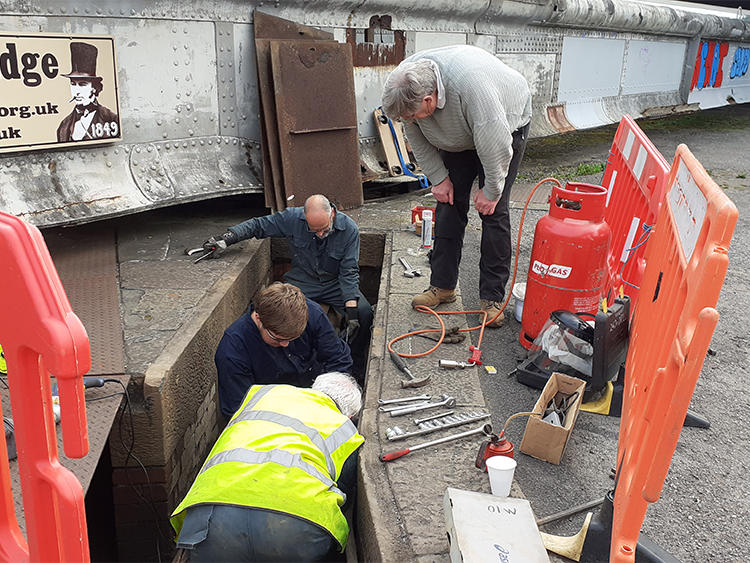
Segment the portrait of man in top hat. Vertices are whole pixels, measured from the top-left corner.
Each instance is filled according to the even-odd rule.
[[[103,89],[103,79],[97,75],[97,63],[98,49],[93,45],[81,42],[71,42],[70,46],[71,58],[71,73],[61,75],[70,80],[71,98],[68,103],[75,103],[75,107],[71,113],[62,120],[57,130],[57,136],[58,142],[105,139],[120,136],[120,127],[118,115],[99,103],[97,98]]]

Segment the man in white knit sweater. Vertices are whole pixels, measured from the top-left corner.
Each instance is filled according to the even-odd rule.
[[[463,241],[473,182],[478,176],[480,189],[474,196],[475,206],[482,220],[480,272],[480,307],[488,313],[489,327],[500,327],[505,315],[499,314],[510,272],[511,248],[509,197],[526,145],[531,115],[531,96],[528,84],[522,75],[482,49],[471,46],[450,46],[420,52],[406,59],[392,72],[386,81],[382,97],[383,112],[392,119],[401,118],[405,123],[405,131],[418,163],[432,185],[432,192],[438,202],[435,217],[435,242],[431,262],[431,280],[429,289],[412,300],[412,307],[423,305],[430,307],[454,301]]]

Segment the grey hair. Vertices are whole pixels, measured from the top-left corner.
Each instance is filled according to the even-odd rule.
[[[330,214],[332,210],[332,205],[329,200],[325,196],[318,194],[309,197],[305,202],[303,209],[304,214],[307,215],[309,211],[315,210],[319,210],[324,212]]]
[[[318,376],[314,381],[311,388],[329,396],[337,405],[342,414],[350,418],[355,415],[360,411],[362,403],[362,392],[360,387],[354,378],[347,374],[339,372],[329,372]]]
[[[382,108],[386,116],[392,119],[409,116],[419,111],[423,98],[434,93],[437,87],[437,79],[430,59],[423,58],[416,61],[404,61],[386,79],[382,95]]]

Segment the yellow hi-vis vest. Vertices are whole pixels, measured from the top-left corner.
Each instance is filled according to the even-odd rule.
[[[173,513],[170,521],[179,536],[188,507],[201,504],[222,504],[264,509],[299,517],[325,528],[338,542],[342,551],[345,547],[349,529],[341,510],[345,496],[336,483],[345,461],[365,441],[352,422],[340,413],[332,399],[320,392],[286,385],[255,385],[250,388],[242,404],[218,439],[186,496]]]

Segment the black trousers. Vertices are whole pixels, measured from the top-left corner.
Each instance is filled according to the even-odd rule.
[[[485,174],[476,150],[470,150],[457,153],[440,151],[454,188],[454,204],[437,203],[435,218],[435,239],[431,262],[431,285],[443,289],[454,289],[457,284],[465,229],[468,223],[468,212],[470,205],[471,191],[474,181],[478,176],[480,189],[484,186]],[[481,300],[502,301],[505,296],[505,287],[509,279],[512,249],[509,209],[509,198],[528,139],[529,123],[513,133],[512,149],[513,153],[502,194],[492,215],[480,215],[482,222],[479,293]]]

